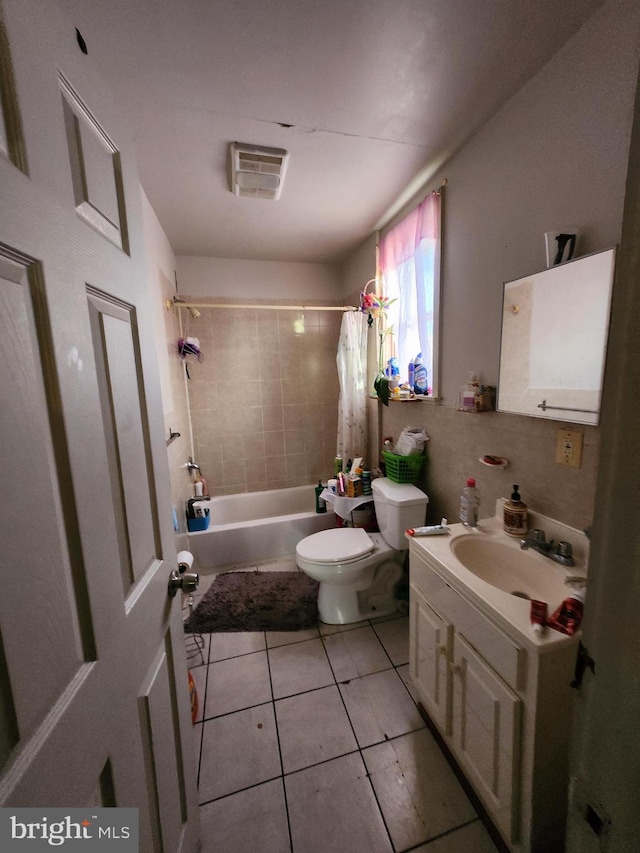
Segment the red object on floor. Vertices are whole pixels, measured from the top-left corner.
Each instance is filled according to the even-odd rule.
[[[195,682],[190,671],[188,671],[188,680],[191,710],[191,715],[192,723],[195,724],[198,716],[198,711],[199,705],[198,700],[198,696]]]

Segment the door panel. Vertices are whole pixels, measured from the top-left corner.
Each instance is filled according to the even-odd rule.
[[[141,851],[195,853],[199,831],[186,664],[179,597],[168,599],[167,581],[175,559],[163,421],[141,231],[140,190],[127,136],[114,103],[75,41],[75,27],[49,4],[31,0],[0,0],[0,31],[12,53],[2,52],[0,86],[7,137],[6,102],[9,75],[14,77],[15,105],[29,166],[28,176],[0,146],[0,387],[0,477],[3,593],[0,605],[0,805],[69,807],[95,803],[139,808]]]
[[[126,211],[120,164],[120,153],[106,132],[67,79],[59,72],[59,82],[63,97],[63,108],[75,204],[79,216],[117,246],[129,252],[126,223]]]
[[[0,622],[8,672],[15,672],[22,668],[30,674],[29,680],[13,681],[11,700],[22,737],[32,732],[47,710],[59,697],[85,657],[80,639],[79,619],[71,575],[69,551],[60,501],[63,493],[58,480],[69,478],[63,435],[54,440],[55,427],[47,417],[47,396],[42,366],[46,359],[50,334],[45,308],[35,287],[31,286],[35,272],[34,264],[5,248],[0,257],[0,384],[3,404],[0,408],[0,428],[2,437],[3,475],[0,479],[0,493],[4,516],[3,561],[13,577],[7,577],[11,593],[0,596]],[[48,382],[48,395],[52,407],[59,403],[58,391]],[[37,535],[41,547],[33,551],[27,547],[30,538]],[[38,634],[41,641],[36,648],[26,639]],[[52,563],[59,567],[58,574],[51,571]],[[67,524],[74,524],[67,511]]]
[[[141,403],[144,399],[144,390],[139,368],[140,355],[133,307],[112,299],[94,290],[89,292],[89,309],[93,344],[109,462],[111,488],[117,525],[124,590],[127,595],[132,584],[142,576],[160,552],[153,492],[153,485],[148,467],[149,451],[149,438]]]
[[[170,748],[175,744],[176,719],[166,713],[167,707],[174,708],[176,699],[172,685],[170,641],[167,637],[167,643],[154,662],[144,684],[139,704],[142,732],[148,743],[148,750],[153,766],[154,791],[150,792],[151,806],[157,814],[157,826],[161,828],[164,845],[169,844],[169,849],[175,849],[179,839],[182,821],[186,818],[186,805],[181,779],[183,774],[181,749]],[[181,807],[176,810],[176,803]]]

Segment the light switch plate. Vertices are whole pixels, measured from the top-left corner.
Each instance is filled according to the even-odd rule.
[[[559,429],[557,433],[556,460],[558,464],[574,468],[580,468],[581,464],[583,437],[583,433],[571,430]]]

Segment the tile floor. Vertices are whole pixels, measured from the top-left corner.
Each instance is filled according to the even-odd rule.
[[[202,830],[202,853],[440,853],[493,853],[497,850],[420,715],[412,697],[408,671],[408,617],[400,616],[348,626],[319,625],[314,629],[292,633],[230,633],[205,635],[204,662],[191,656],[189,665],[197,686],[201,711],[193,732],[198,756]],[[262,570],[296,570],[293,560],[258,567]],[[200,597],[214,578],[202,577]]]

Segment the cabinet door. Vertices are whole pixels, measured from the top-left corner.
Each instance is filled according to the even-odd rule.
[[[453,746],[463,767],[506,839],[514,842],[518,839],[519,809],[519,748],[521,717],[521,700],[490,667],[478,653],[460,634],[456,634],[454,642],[454,659],[452,665],[452,734]]]
[[[410,666],[411,678],[418,688],[422,700],[428,713],[444,734],[450,734],[450,677],[449,663],[451,659],[453,631],[451,624],[433,610],[413,583],[411,589],[410,622]]]

